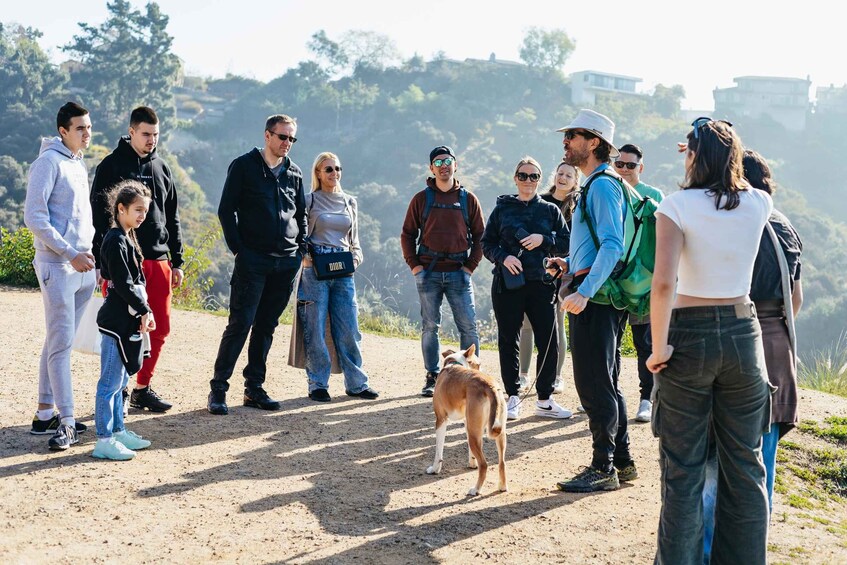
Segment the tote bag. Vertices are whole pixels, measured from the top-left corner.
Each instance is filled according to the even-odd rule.
[[[74,338],[72,349],[81,353],[99,355],[100,353],[100,341],[101,337],[97,323],[97,317],[100,307],[103,305],[104,299],[101,295],[95,294],[89,301],[81,319]]]

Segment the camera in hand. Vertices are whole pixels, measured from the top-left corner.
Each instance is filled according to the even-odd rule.
[[[561,276],[563,271],[562,267],[556,263],[551,261],[551,258],[547,257],[543,260],[545,271],[542,277],[542,281],[546,284],[550,284]],[[556,271],[555,274],[550,274],[546,269],[552,269]]]

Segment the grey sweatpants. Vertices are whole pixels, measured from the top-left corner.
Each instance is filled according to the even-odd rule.
[[[41,288],[45,314],[46,336],[39,367],[38,403],[54,405],[62,417],[73,417],[74,406],[71,373],[71,349],[75,333],[86,307],[93,294],[96,283],[96,275],[94,270],[84,273],[76,272],[68,262],[56,263],[43,261],[36,259],[33,264]]]

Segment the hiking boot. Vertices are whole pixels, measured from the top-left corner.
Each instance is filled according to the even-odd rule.
[[[228,408],[226,402],[226,392],[222,390],[216,390],[212,389],[208,396],[207,409],[211,414],[218,415],[228,415]]]
[[[429,371],[431,372],[427,372],[426,377],[425,385],[421,392],[421,397],[432,397],[434,393],[434,389],[436,384],[438,373]]]
[[[523,392],[527,390],[528,384],[528,374],[524,373],[523,373],[519,375],[519,392]]]
[[[607,472],[591,467],[581,467],[582,471],[570,480],[557,483],[557,487],[564,492],[575,492],[582,493],[617,490],[620,486],[617,472],[613,467],[611,471]]]
[[[570,419],[574,414],[569,410],[564,408],[559,405],[551,398],[546,401],[536,401],[536,408],[535,412],[536,416],[546,417],[560,419]]]
[[[515,420],[519,418],[520,414],[520,408],[521,400],[519,396],[514,395],[509,397],[507,403],[507,420]]]
[[[281,409],[281,402],[271,399],[265,390],[261,388],[256,389],[245,389],[243,400],[243,406],[258,408],[263,410],[274,411]]]
[[[60,424],[60,417],[58,413],[54,412],[53,416],[50,419],[43,421],[34,416],[30,433],[34,435],[44,435],[53,434],[57,431]],[[83,433],[87,430],[87,426],[79,422],[75,422],[75,428],[77,433]]]
[[[147,409],[152,412],[163,413],[172,408],[172,404],[163,400],[150,386],[140,389],[133,389],[130,395],[130,406],[137,409]]]
[[[560,394],[564,392],[564,385],[563,381],[561,377],[557,377],[554,381],[553,388],[553,393],[556,394]]]
[[[48,442],[49,449],[53,451],[63,451],[68,449],[72,445],[78,443],[78,436],[75,428],[65,424],[60,424],[57,430]]]
[[[125,429],[125,430],[114,434],[113,436],[116,441],[124,445],[127,449],[135,451],[136,450],[140,450],[148,448],[152,443],[148,440],[144,439],[140,436],[133,432]]]
[[[634,480],[638,478],[638,472],[633,460],[621,464],[615,463],[614,466],[617,470],[618,480],[621,482],[626,482]]]
[[[93,457],[101,459],[117,460],[121,461],[134,459],[136,453],[128,448],[113,436],[108,442],[102,441],[97,441],[92,454]]]
[[[641,400],[638,411],[635,418],[635,421],[640,422],[650,422],[652,415],[652,401],[645,399]]]

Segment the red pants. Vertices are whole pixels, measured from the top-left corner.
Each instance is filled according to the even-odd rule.
[[[170,332],[170,322],[172,291],[172,270],[168,260],[144,260],[142,266],[146,281],[146,289],[148,296],[148,302],[153,314],[157,328],[150,333],[151,345],[151,356],[144,360],[142,367],[136,376],[138,386],[147,386],[151,381],[160,353],[165,341]]]

